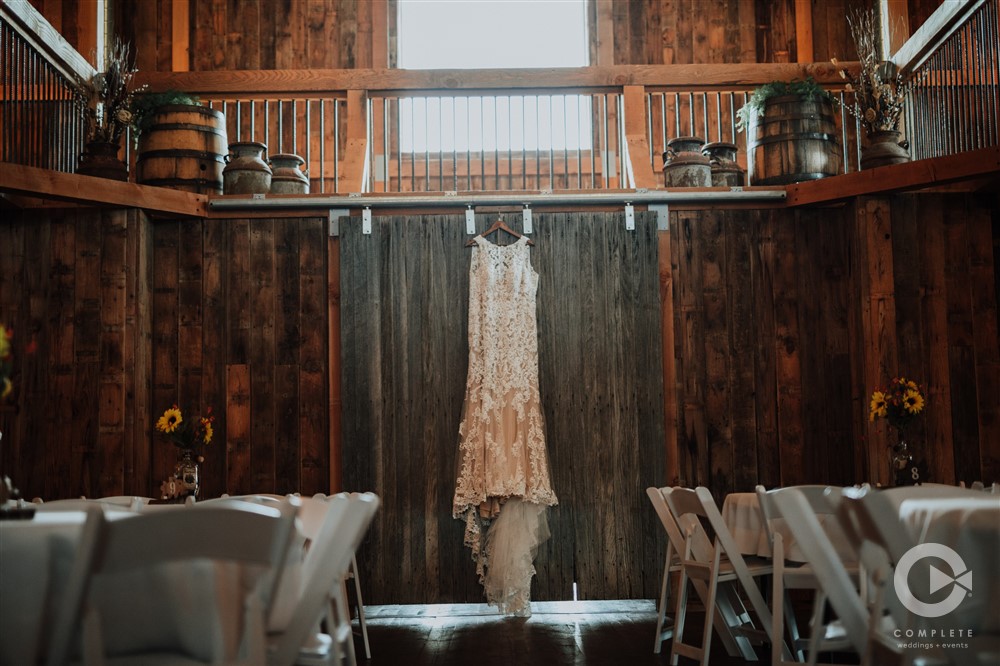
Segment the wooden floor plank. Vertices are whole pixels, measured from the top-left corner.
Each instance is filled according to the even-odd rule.
[[[652,600],[532,602],[532,615],[528,617],[504,617],[485,604],[388,605],[365,607],[372,655],[370,666],[552,666],[583,664],[587,666],[651,666],[669,663],[670,643],[666,641],[659,656],[651,652],[657,614]],[[712,646],[711,665],[734,666],[751,663],[728,657],[722,644],[717,641]],[[692,609],[685,634],[689,637],[700,635],[704,615]],[[823,655],[822,660],[828,663],[859,663],[855,655]],[[768,650],[762,647],[758,664],[770,662]],[[356,648],[363,650],[356,630]]]

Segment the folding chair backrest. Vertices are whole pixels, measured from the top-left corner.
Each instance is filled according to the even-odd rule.
[[[858,502],[853,511],[862,539],[873,543],[885,550],[893,564],[908,550],[916,544],[913,538],[899,519],[899,504],[897,500],[900,495],[893,496],[887,489],[882,491],[863,493],[847,493],[843,495],[843,501]]]
[[[834,511],[825,495],[828,486],[822,485],[802,485],[783,488],[777,488],[767,491],[763,485],[756,485],[756,492],[763,522],[769,541],[773,541],[771,526],[772,522],[781,518],[780,513],[774,503],[774,493],[792,488],[799,490],[808,502],[816,515],[834,515]]]
[[[329,498],[330,508],[323,525],[310,547],[313,564],[305,567],[303,573],[303,592],[292,618],[285,631],[278,640],[270,656],[269,663],[278,666],[290,666],[295,663],[298,653],[317,620],[322,616],[332,587],[343,579],[354,555],[380,503],[378,497],[370,492],[347,497],[335,496]]]
[[[685,538],[681,530],[670,511],[665,498],[665,494],[671,490],[667,487],[663,488],[649,487],[646,491],[657,515],[666,531],[670,545],[674,552],[679,555],[684,553],[685,545]]]
[[[700,486],[695,489],[695,494],[701,505],[703,515],[707,518],[710,525],[715,534],[715,548],[722,548],[722,554],[727,556],[734,570],[752,605],[764,624],[769,635],[771,628],[771,619],[768,607],[751,575],[744,559],[720,512],[713,496],[708,488]]]
[[[781,515],[793,528],[798,535],[797,542],[812,568],[816,577],[845,628],[849,638],[859,654],[864,654],[867,641],[868,615],[851,579],[803,493],[795,488],[790,488],[782,492],[775,492],[773,496],[775,506]]]
[[[82,576],[71,578],[74,625],[79,624],[92,579],[97,575],[111,575],[152,569],[168,563],[205,560],[233,563],[258,567],[263,576],[269,599],[273,599],[293,531],[298,502],[286,502],[271,508],[246,502],[233,501],[186,507],[107,520],[102,512],[98,521],[92,521],[89,514],[81,541],[84,545],[93,541],[97,544]],[[65,658],[68,643],[60,643],[60,658]],[[262,604],[260,611],[262,621],[267,609]]]
[[[90,508],[95,507],[100,510],[105,511],[111,511],[128,512],[133,510],[131,505],[88,499],[62,499],[44,502],[33,505],[36,511],[86,511]]]

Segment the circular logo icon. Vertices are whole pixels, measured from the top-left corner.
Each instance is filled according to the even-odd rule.
[[[964,561],[956,551],[942,544],[928,543],[914,546],[902,556],[896,566],[894,576],[894,587],[899,600],[909,611],[926,618],[937,618],[954,611],[972,589],[972,571],[967,571]],[[951,574],[947,574],[932,564],[929,567],[929,593],[933,593],[949,585],[953,586],[950,594],[944,599],[935,603],[929,603],[916,598],[909,586],[908,577],[911,569],[916,562],[927,557],[935,557],[945,562],[951,568]]]

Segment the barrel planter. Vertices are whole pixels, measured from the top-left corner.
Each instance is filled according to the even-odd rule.
[[[222,172],[225,166],[224,158],[229,153],[224,114],[200,105],[163,105],[153,112],[150,123],[144,128],[139,138],[136,171],[137,182],[204,194],[221,194],[223,190]]]
[[[832,101],[826,98],[805,99],[795,95],[774,97],[766,100],[763,117],[751,117],[748,127],[748,169],[751,185],[782,185],[836,175],[840,172],[842,156]]]

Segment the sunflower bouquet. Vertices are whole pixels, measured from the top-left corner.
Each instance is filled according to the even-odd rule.
[[[919,383],[902,377],[892,379],[887,387],[878,387],[873,393],[870,401],[869,418],[872,422],[879,418],[885,418],[891,426],[900,431],[914,419],[923,412],[925,405],[925,397]]]
[[[214,416],[211,407],[207,408],[204,416],[193,418],[185,418],[182,411],[176,404],[164,411],[155,424],[156,431],[162,434],[171,442],[180,449],[198,454],[212,441]]]

